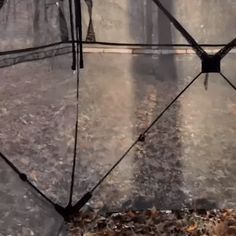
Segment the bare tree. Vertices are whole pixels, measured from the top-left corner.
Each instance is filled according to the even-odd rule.
[[[94,29],[93,24],[92,16],[93,0],[85,0],[85,2],[88,8],[89,18],[89,23],[86,37],[86,41],[96,41]]]
[[[0,10],[6,2],[6,0],[0,0]]]

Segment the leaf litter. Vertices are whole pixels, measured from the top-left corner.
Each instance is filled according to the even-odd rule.
[[[190,211],[192,210],[172,211],[159,211],[154,207],[143,211],[139,211],[131,210],[124,212],[102,214],[91,209],[87,209],[83,211],[69,220],[68,225],[69,236],[137,236],[144,235],[167,236],[236,236],[236,211],[231,209],[217,210],[209,210],[211,211],[202,210]]]

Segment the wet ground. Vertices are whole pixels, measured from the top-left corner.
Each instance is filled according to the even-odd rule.
[[[145,142],[136,146],[133,150],[114,172],[94,194],[94,197],[90,203],[91,207],[102,208],[108,211],[131,208],[145,209],[154,205],[159,209],[178,209],[186,207],[223,208],[235,208],[236,154],[235,138],[236,134],[235,111],[236,97],[235,92],[219,75],[210,74],[208,90],[204,90],[204,78],[203,74],[180,99],[149,132]],[[80,95],[79,136],[79,146],[76,176],[74,201],[88,191],[129,146],[132,142],[168,104],[200,70],[199,60],[193,55],[164,55],[160,56],[142,55],[88,54],[84,56],[86,68],[81,72]],[[1,151],[23,171],[27,173],[32,181],[52,199],[64,205],[67,203],[72,161],[75,114],[75,76],[70,70],[71,57],[68,55],[30,63],[24,63],[1,69],[0,100],[0,141]],[[236,84],[234,63],[235,55],[231,54],[223,61],[223,72]]]

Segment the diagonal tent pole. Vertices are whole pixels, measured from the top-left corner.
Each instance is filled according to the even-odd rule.
[[[207,73],[220,73],[221,69],[220,67],[221,61],[221,60],[230,50],[236,46],[236,38],[234,39],[220,50],[219,52],[213,55],[211,55],[207,54],[205,50],[203,49],[177,20],[176,18],[172,16],[169,11],[165,8],[159,0],[152,0],[162,11],[173,24],[175,27],[191,45],[202,62],[202,72]],[[208,79],[204,80],[206,81],[205,86],[208,80]]]
[[[226,45],[226,46],[216,53],[216,56],[220,58],[221,59],[223,59],[236,45],[236,38],[235,38],[230,42]],[[227,83],[235,90],[236,90],[236,87],[221,71],[220,74]]]
[[[54,202],[50,199],[41,191],[29,180],[26,174],[21,172],[5,155],[0,152],[0,157],[5,161],[7,165],[9,165],[16,174],[18,174],[19,178],[24,182],[25,182],[29,185],[38,193],[47,201],[54,206],[55,206]]]
[[[227,83],[236,91],[236,87],[224,74],[220,72],[220,74]]]
[[[169,104],[153,121],[139,136],[130,146],[119,159],[109,170],[97,183],[93,188],[89,191],[75,204],[71,210],[70,214],[73,214],[79,211],[91,198],[93,193],[105,180],[111,173],[120,163],[129,153],[137,144],[138,142],[142,142],[145,141],[145,137],[146,135],[149,131],[160,119],[166,112],[166,111],[170,109],[173,105],[186,90],[197,80],[202,73],[203,72],[200,72],[178,95],[172,100]]]
[[[222,59],[224,57],[236,46],[236,38],[235,38],[225,46],[219,51],[215,54]]]
[[[189,43],[195,51],[196,53],[199,57],[201,59],[205,56],[207,56],[207,54],[206,52],[195,40],[187,31],[177,20],[162,4],[159,0],[152,0],[158,7],[167,17],[170,21],[175,27]]]

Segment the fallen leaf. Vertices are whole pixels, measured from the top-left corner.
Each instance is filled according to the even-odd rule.
[[[198,227],[198,225],[196,224],[194,224],[190,226],[185,230],[189,233],[192,233],[196,231]]]
[[[131,218],[137,217],[136,216],[136,215],[133,211],[129,210],[127,213],[127,216]]]

